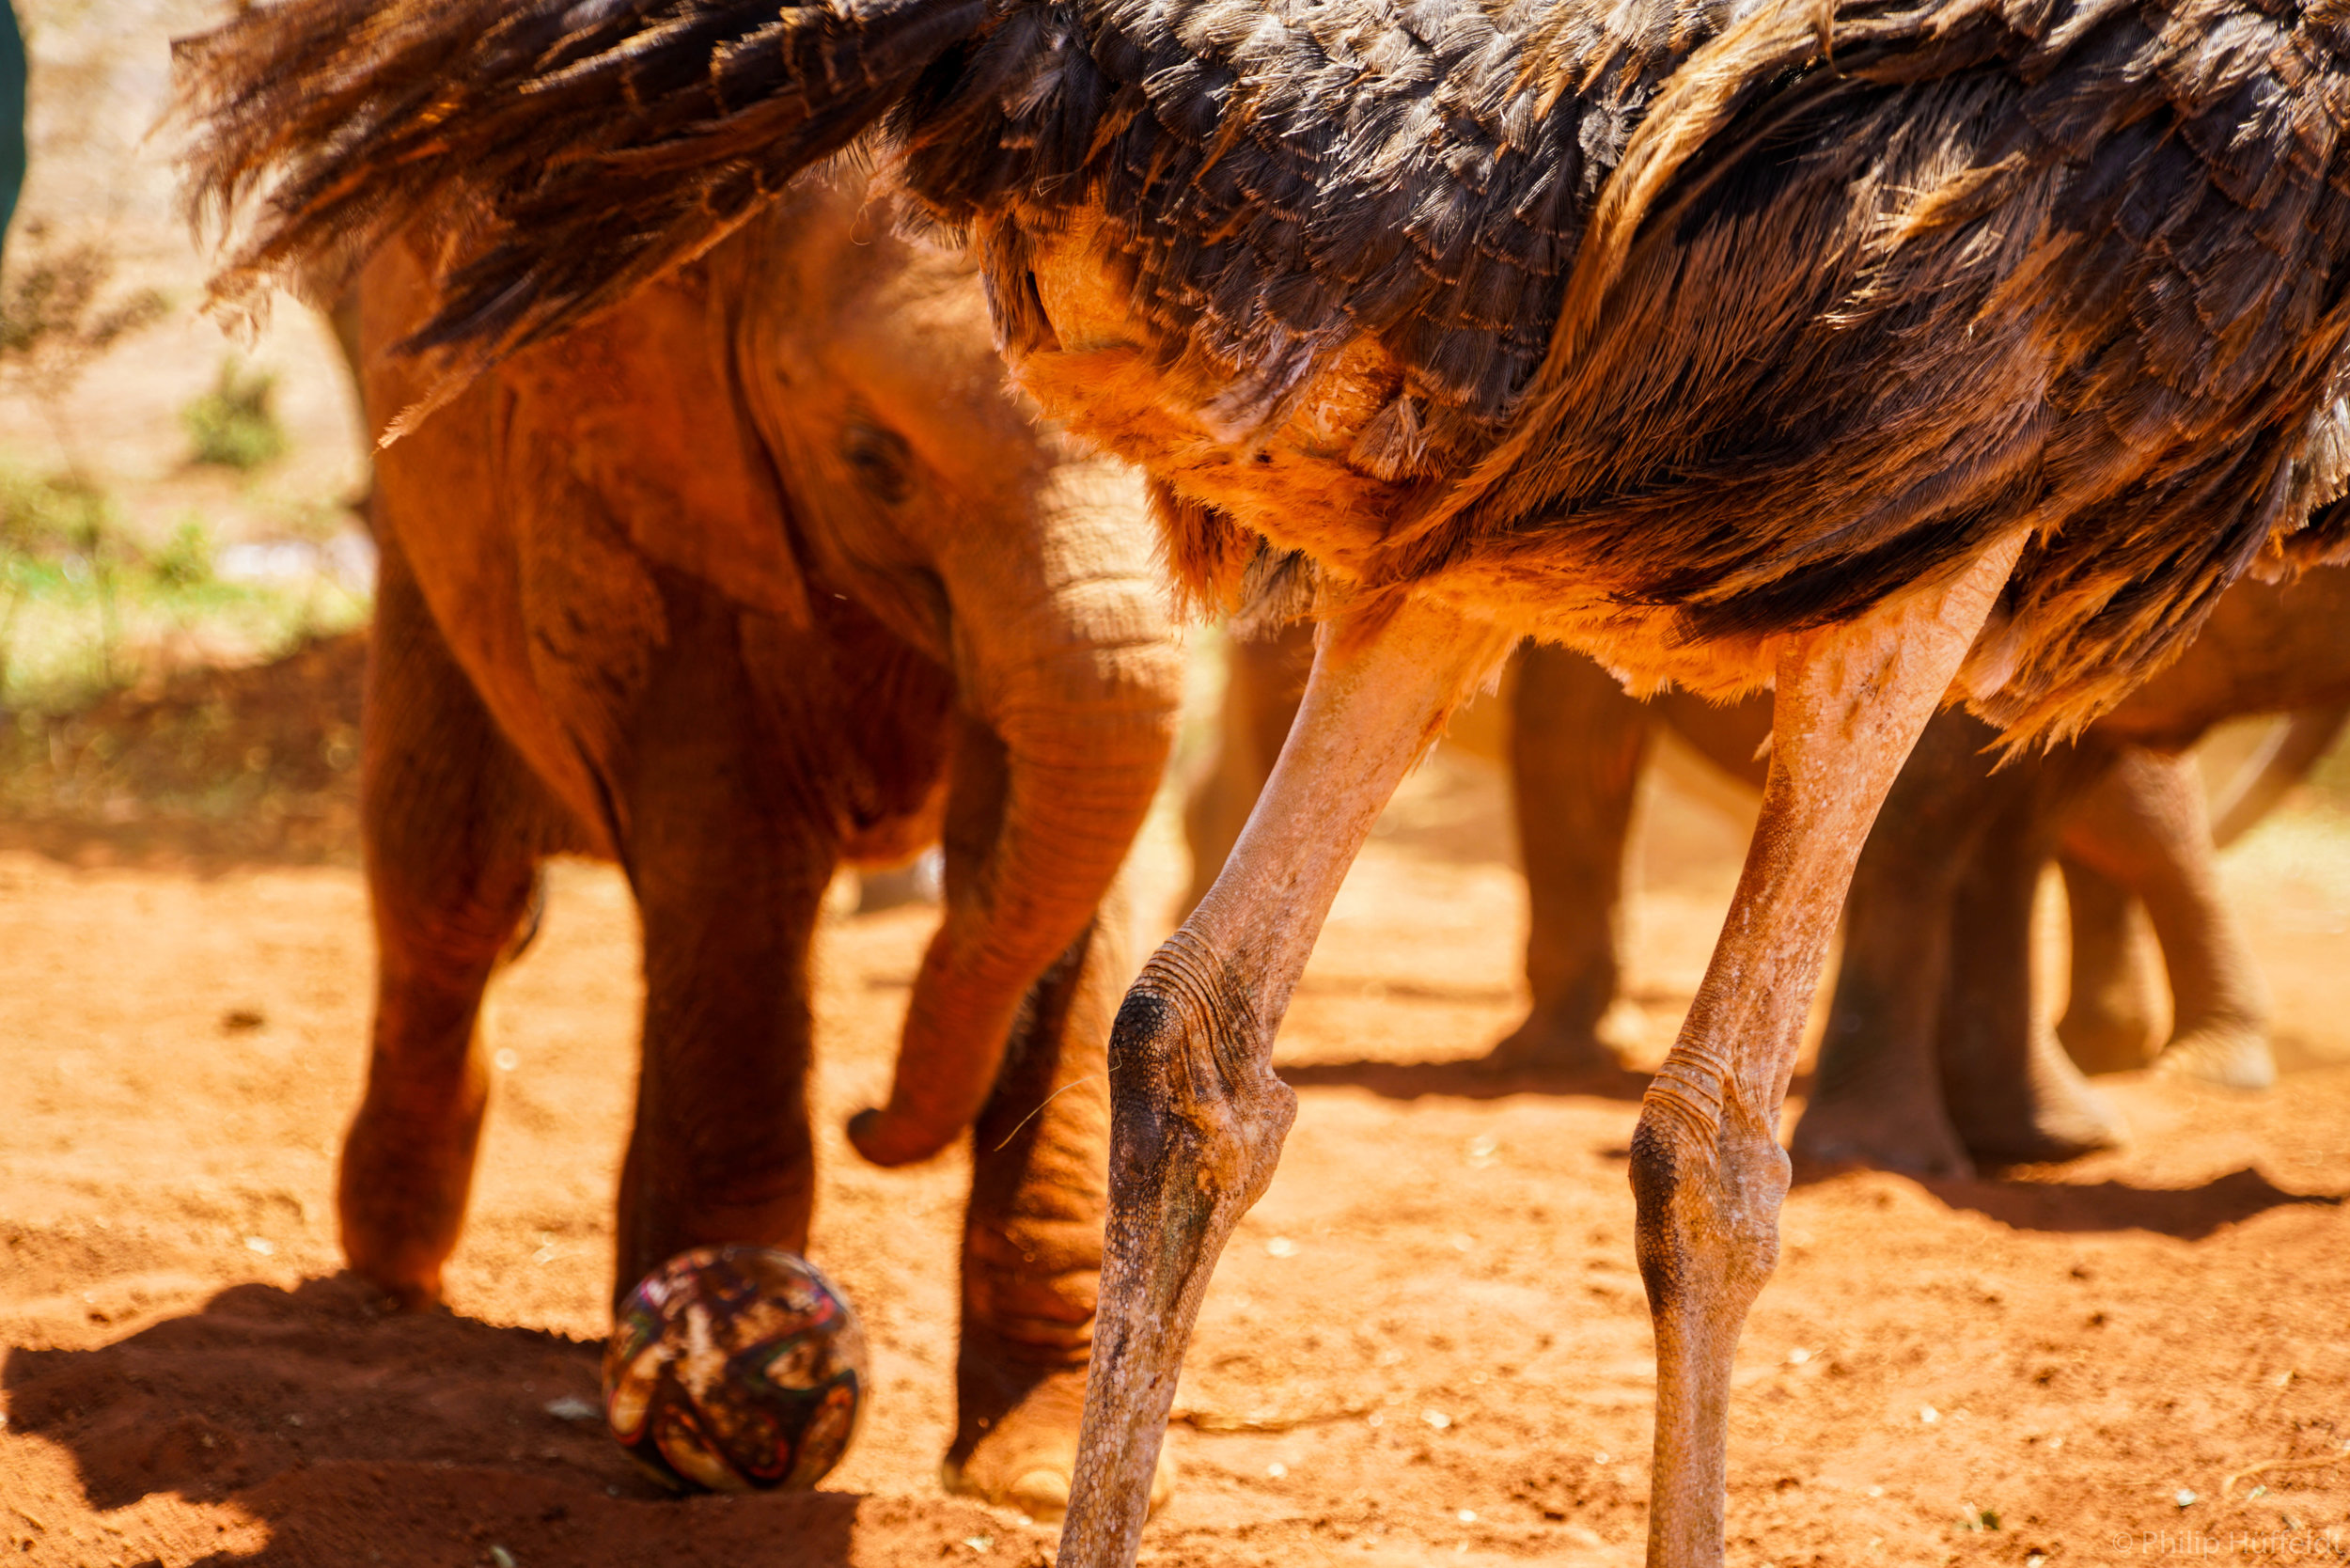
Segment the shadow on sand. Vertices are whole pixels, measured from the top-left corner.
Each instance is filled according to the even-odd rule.
[[[120,1341],[92,1350],[14,1350],[0,1369],[12,1437],[44,1440],[70,1457],[91,1507],[110,1511],[165,1491],[200,1503],[230,1502],[267,1531],[257,1551],[250,1528],[227,1536],[204,1564],[415,1568],[495,1562],[497,1545],[517,1564],[599,1568],[675,1563],[846,1568],[860,1526],[905,1538],[936,1537],[935,1553],[985,1561],[959,1544],[989,1525],[990,1514],[949,1499],[869,1497],[839,1492],[675,1498],[635,1470],[606,1436],[597,1410],[600,1345],[441,1314],[387,1315],[362,1283],[343,1275],[286,1290],[245,1284],[220,1293],[196,1312],[150,1324]]]
[[[2295,1193],[2280,1187],[2248,1166],[2188,1187],[2142,1187],[2111,1179],[2092,1184],[2064,1181],[2060,1168],[2028,1168],[1966,1181],[1907,1177],[1950,1208],[1974,1211],[2013,1229],[2052,1232],[2145,1231],[2193,1241],[2280,1206],[2341,1206],[2345,1195]],[[1277,1072],[1292,1089],[1360,1088],[1388,1099],[1408,1100],[1430,1096],[1485,1101],[1528,1093],[1589,1096],[1633,1104],[1639,1102],[1652,1074],[1629,1070],[1565,1072],[1499,1062],[1492,1057],[1433,1062],[1373,1060],[1277,1064]],[[1798,1186],[1831,1180],[1854,1168],[1797,1168]],[[1598,1152],[1612,1163],[1628,1159],[1629,1148],[1614,1143]],[[1791,1084],[1791,1095],[1800,1098],[1810,1090],[1807,1073]]]
[[[2340,1207],[2343,1195],[2295,1193],[2277,1186],[2265,1174],[2247,1166],[2189,1187],[2149,1188],[2111,1180],[2091,1184],[2023,1179],[1957,1181],[1923,1180],[1919,1184],[1953,1209],[1972,1210],[2013,1229],[2054,1232],[2148,1231],[2192,1242],[2277,1208],[2292,1206]]]
[[[1583,1095],[1637,1104],[1653,1074],[1621,1068],[1597,1070],[1561,1070],[1501,1060],[1492,1056],[1449,1061],[1417,1062],[1369,1059],[1275,1064],[1277,1075],[1293,1089],[1360,1088],[1386,1098],[1402,1100],[1442,1095],[1473,1100],[1494,1100],[1520,1094]]]

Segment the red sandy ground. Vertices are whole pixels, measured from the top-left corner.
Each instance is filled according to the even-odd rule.
[[[544,936],[498,994],[490,1043],[502,1061],[471,1228],[453,1266],[446,1315],[387,1317],[338,1267],[331,1203],[333,1152],[358,1080],[371,970],[361,882],[341,867],[84,867],[8,851],[0,866],[0,1560],[40,1565],[185,1563],[859,1568],[1048,1563],[1051,1533],[942,1495],[961,1162],[878,1173],[846,1152],[839,1119],[881,1087],[928,916],[913,910],[831,925],[820,959],[823,1191],[815,1252],[858,1302],[875,1348],[876,1396],[849,1461],[812,1497],[671,1501],[637,1477],[592,1425],[549,1413],[551,1400],[594,1396],[614,1179],[633,1068],[635,931],[622,884],[602,868],[559,868]],[[1731,1558],[1738,1565],[2338,1560],[2350,1556],[2350,980],[2338,958],[2350,900],[2342,839],[2317,829],[2233,866],[2279,982],[2288,1078],[2263,1099],[2129,1080],[2113,1087],[2138,1136],[2130,1151],[2069,1168],[1938,1185],[1860,1172],[1799,1185],[1785,1210],[1786,1254],[1745,1336],[1731,1442]],[[1339,906],[1280,1047],[1303,1105],[1278,1179],[1226,1254],[1184,1380],[1178,1497],[1145,1536],[1155,1565],[1631,1563],[1639,1560],[1653,1379],[1623,1165],[1634,1100],[1497,1090],[1461,1070],[1515,1018],[1519,912],[1511,872],[1492,858],[1494,790],[1420,788],[1418,815],[1373,844]],[[1727,891],[1735,835],[1685,802],[1658,810],[1635,988],[1660,1042],[1688,997]],[[1171,887],[1176,855],[1161,829],[1139,858],[1145,893]]]

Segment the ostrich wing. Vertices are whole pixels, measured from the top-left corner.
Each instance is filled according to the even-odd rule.
[[[2224,586],[2342,486],[2342,346],[2350,325],[2350,33],[2337,12],[2191,0],[2180,6],[2028,3],[1841,7],[1832,38],[1794,11],[1761,16],[1703,47],[1651,107],[1592,228],[1548,359],[1506,440],[1397,547],[1399,578],[1477,555],[1600,562],[1622,597],[1680,606],[1691,638],[1845,621],[1892,592],[1971,560],[1990,535],[2024,521],[2037,525],[2003,606],[2014,666],[1993,711],[2028,733],[2074,727],[2176,653]]]

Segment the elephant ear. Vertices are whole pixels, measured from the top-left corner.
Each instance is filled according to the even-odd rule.
[[[647,560],[705,583],[744,608],[803,629],[814,624],[805,576],[792,550],[784,496],[744,402],[731,357],[732,317],[741,289],[730,258],[719,253],[635,291],[625,303],[556,339],[518,354],[496,373],[526,409],[531,436],[558,449],[544,456],[567,465],[572,478]]]

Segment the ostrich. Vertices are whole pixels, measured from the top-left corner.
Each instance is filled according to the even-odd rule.
[[[1680,1038],[1645,1097],[1630,1162],[1659,1367],[1649,1561],[1720,1561],[1731,1359],[1748,1308],[1772,1268],[1788,1168],[1775,1133],[1800,1027],[1860,841],[1902,759],[1938,705],[1964,698],[2021,745],[2072,732],[2174,652],[2239,573],[2325,557],[2341,541],[2304,521],[2343,480],[2342,343],[2350,308],[2350,11],[2312,0],[280,0],[181,46],[197,212],[252,220],[219,285],[231,306],[436,210],[446,213],[450,303],[412,342],[453,384],[713,243],[810,164],[850,148],[887,162],[929,218],[978,248],[1010,369],[1057,419],[1147,469],[1175,577],[1202,606],[1306,588],[1323,623],[1309,687],[1280,762],[1219,882],[1134,984],[1113,1040],[1113,1201],[1101,1314],[1062,1568],[1130,1564],[1183,1348],[1224,1240],[1268,1182],[1295,1102],[1268,1066],[1273,1036],[1340,881],[1383,802],[1460,699],[1526,635],[1583,648],[1636,686],[1777,692],[1769,786],[1731,914]],[[887,1105],[852,1125],[860,1148],[887,1157]]]

